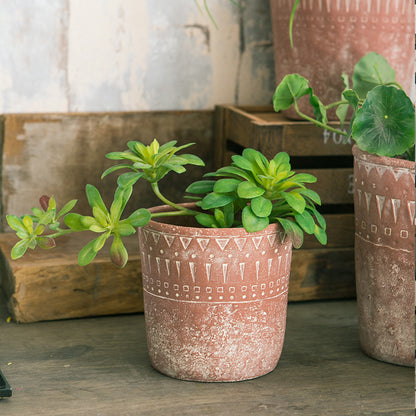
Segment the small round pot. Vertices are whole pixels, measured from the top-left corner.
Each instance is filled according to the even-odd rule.
[[[355,251],[356,285],[358,309],[360,340],[363,351],[373,358],[392,363],[408,366],[414,366],[415,359],[414,354],[415,348],[414,315],[415,296],[414,275],[415,253],[415,162],[369,154],[353,146],[355,187],[354,194],[355,218]]]
[[[152,366],[162,373],[178,379],[209,382],[226,382],[252,379],[271,372],[276,366],[281,354],[285,333],[288,289],[292,246],[291,241],[285,238],[279,225],[273,224],[261,232],[247,233],[243,228],[217,229],[200,228],[169,224],[153,220],[139,231],[139,238],[142,266],[147,343]],[[153,212],[167,211],[167,206],[152,208]]]

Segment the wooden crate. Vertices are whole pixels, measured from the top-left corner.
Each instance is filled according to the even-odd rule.
[[[21,323],[91,316],[143,312],[143,299],[141,273],[137,235],[125,240],[129,256],[129,262],[123,270],[110,263],[108,253],[109,247],[104,247],[90,265],[82,267],[77,264],[78,251],[95,235],[82,233],[69,235],[61,238],[54,250],[44,250],[37,248],[35,252],[29,249],[23,258],[11,261],[10,252],[17,239],[14,233],[1,233],[0,238],[0,264],[1,282],[8,301],[8,309],[14,320]]]
[[[217,106],[215,112],[215,136],[216,159],[215,164],[217,168],[230,162],[232,154],[238,154],[245,148],[250,147],[260,151],[268,158],[273,157],[277,152],[284,151],[290,155],[292,167],[297,173],[306,172],[315,175],[319,180],[309,187],[318,192],[322,200],[321,212],[327,220],[328,244],[324,247],[319,244],[314,237],[306,235],[303,248],[294,251],[289,292],[289,301],[320,299],[355,297],[354,259],[353,251],[354,231],[353,200],[353,160],[351,150],[351,143],[344,144],[344,137],[323,130],[308,122],[288,120],[282,114],[274,112],[272,107],[251,107]]]

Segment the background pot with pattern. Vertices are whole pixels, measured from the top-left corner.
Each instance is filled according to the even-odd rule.
[[[372,155],[353,146],[355,187],[354,199],[356,228],[355,237],[355,257],[357,294],[360,330],[360,339],[363,350],[372,357],[388,362],[410,366],[414,366],[414,312],[415,296],[414,292],[415,240],[414,232],[415,218],[415,164],[410,161]]]
[[[103,176],[121,169],[128,170],[117,178],[118,185],[112,205],[108,210],[97,188],[88,184],[86,190],[93,217],[70,212],[77,201],[71,201],[58,212],[54,198],[41,197],[41,208],[33,208],[32,214],[19,218],[13,215],[7,215],[7,221],[21,239],[12,249],[12,258],[22,257],[28,248],[52,248],[58,236],[79,231],[90,231],[100,234],[79,251],[79,265],[85,265],[92,261],[108,239],[112,239],[110,257],[116,265],[123,267],[129,259],[121,238],[134,234],[139,227],[144,293],[146,327],[150,358],[153,366],[164,374],[181,379],[203,381],[234,381],[255,378],[273,370],[280,356],[285,332],[287,296],[292,246],[301,247],[304,232],[312,234],[324,245],[327,241],[325,220],[315,207],[320,201],[319,195],[304,184],[316,182],[314,175],[292,172],[288,153],[282,152],[269,161],[255,149],[245,149],[241,155],[234,155],[232,164],[206,175],[207,179],[192,183],[186,190],[193,203],[177,204],[168,200],[159,190],[159,183],[169,172],[184,173],[188,164],[203,166],[202,160],[193,154],[177,154],[190,144],[176,147],[176,140],[161,145],[156,139],[149,145],[134,141],[128,142],[128,151],[108,153],[107,158],[124,161],[107,169]],[[154,209],[139,208],[126,218],[120,219],[133,190],[133,185],[140,179],[147,180],[154,194],[167,205]],[[61,228],[61,216],[68,228]]]
[[[309,80],[311,86],[324,103],[334,102],[340,99],[343,88],[341,72],[352,72],[354,63],[366,54],[372,51],[382,54],[398,72],[398,80],[409,95],[412,90],[414,75],[414,63],[412,57],[414,53],[414,2],[409,0],[270,0],[276,80],[279,83],[287,73],[301,73]],[[306,99],[300,103],[302,111],[311,116],[313,114]],[[299,118],[298,114],[291,109],[285,113],[290,117]],[[336,119],[335,112],[329,112],[330,119]],[[289,30],[291,19],[294,26]],[[293,48],[290,38],[293,33]]]
[[[394,71],[383,57],[375,53],[370,53],[361,59],[355,67],[353,77],[353,87],[349,88],[348,78],[344,76],[346,88],[343,94],[344,100],[335,104],[342,124],[345,118],[348,106],[352,106],[353,114],[347,133],[327,125],[326,108],[309,87],[306,79],[296,74],[287,75],[277,88],[274,98],[275,110],[287,108],[293,105],[298,114],[319,126],[353,138],[356,144],[353,148],[354,158],[354,203],[356,230],[355,235],[355,263],[360,339],[363,350],[369,355],[380,360],[413,367],[415,346],[414,331],[414,286],[415,246],[414,242],[415,208],[415,116],[414,105],[396,80]],[[303,114],[297,105],[297,99],[308,94],[317,117],[313,118]]]

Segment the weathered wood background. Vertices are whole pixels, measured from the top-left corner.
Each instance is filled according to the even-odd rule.
[[[127,140],[138,140],[148,144],[156,137],[161,143],[176,139],[180,143],[197,142],[190,150],[206,161],[207,167],[190,167],[187,176],[173,174],[162,181],[160,186],[165,190],[168,197],[181,202],[186,186],[205,172],[212,169],[213,157],[212,145],[213,137],[213,113],[209,111],[182,112],[143,112],[120,113],[64,114],[15,114],[2,117],[2,143],[3,147],[1,197],[2,230],[6,230],[4,216],[11,213],[18,215],[29,213],[32,206],[38,206],[38,198],[44,194],[56,197],[59,206],[74,198],[79,200],[76,210],[84,214],[89,214],[90,210],[85,195],[85,185],[89,183],[98,187],[107,203],[111,202],[116,186],[116,174],[100,179],[102,172],[108,167],[119,162],[106,159],[104,154],[127,149]],[[140,183],[136,187],[126,213],[140,207],[148,207],[160,202],[152,195],[148,183]]]

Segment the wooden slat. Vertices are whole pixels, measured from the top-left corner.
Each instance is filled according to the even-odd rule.
[[[44,250],[28,251],[23,258],[11,261],[10,250],[17,240],[13,233],[2,233],[0,237],[1,258],[0,263],[0,285],[2,284],[7,296],[9,309],[15,320],[19,322],[29,322],[62,319],[89,316],[118,314],[144,311],[137,235],[125,241],[129,254],[129,262],[124,269],[116,268],[108,258],[108,247],[104,247],[91,264],[83,267],[77,265],[77,256],[79,251],[93,236],[81,233],[64,237],[58,241],[57,247],[51,250]]]
[[[344,144],[344,137],[325,131],[309,122],[288,120],[282,114],[274,113],[271,106],[268,111],[261,107],[257,112],[255,107],[246,107],[224,106],[223,110],[227,120],[225,136],[225,140],[229,140],[243,147],[252,147],[264,153],[266,157],[271,157],[278,152],[285,151],[292,156],[318,156],[351,155],[351,142]],[[339,126],[336,122],[330,125]]]
[[[318,249],[308,249],[294,250],[292,256],[292,263],[289,287],[289,301],[298,301],[322,299],[332,299],[351,298],[355,297],[354,258],[354,252],[353,248],[337,248],[333,249],[323,248]]]
[[[174,174],[170,175],[161,182],[160,187],[169,199],[182,202],[185,189],[191,182],[200,178],[204,173],[213,169],[212,137],[213,133],[213,111],[160,111],[159,112],[60,114],[10,114],[5,116],[5,131],[2,162],[2,198],[3,214],[12,214],[20,215],[28,213],[33,206],[37,206],[39,197],[44,194],[56,196],[58,207],[73,199],[78,199],[77,210],[86,215],[91,215],[84,190],[87,183],[97,186],[102,193],[104,201],[108,204],[112,201],[116,185],[116,174],[100,179],[103,170],[117,163],[104,158],[106,153],[127,149],[126,143],[130,140],[139,140],[149,144],[155,137],[162,143],[175,139],[181,144],[192,142],[198,142],[190,150],[202,158],[206,163],[206,168],[191,166],[187,171],[186,177]],[[161,203],[150,191],[149,183],[138,183],[127,207],[127,214],[140,207],[148,207]]]

